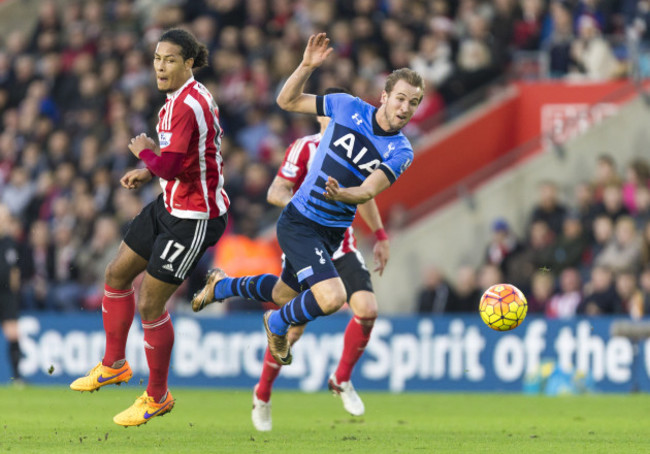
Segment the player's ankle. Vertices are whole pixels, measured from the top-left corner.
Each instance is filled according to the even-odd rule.
[[[123,367],[126,361],[125,359],[121,359],[121,360],[116,361],[112,364],[111,368],[116,369]]]

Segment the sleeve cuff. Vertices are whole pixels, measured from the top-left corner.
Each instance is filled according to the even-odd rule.
[[[379,168],[380,170],[384,172],[387,177],[388,178],[391,185],[396,181],[397,177],[390,167],[382,163]]]
[[[316,96],[316,107],[317,115],[320,116],[325,116],[325,107],[324,96]]]

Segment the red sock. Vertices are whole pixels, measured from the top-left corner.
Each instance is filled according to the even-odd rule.
[[[106,285],[102,302],[102,308],[103,324],[106,336],[106,343],[105,354],[101,364],[111,367],[114,362],[125,359],[125,349],[129,331],[135,315],[135,302],[134,289],[124,290],[118,290]]]
[[[338,383],[346,382],[350,380],[352,371],[357,362],[362,355],[369,340],[374,323],[374,318],[362,318],[354,316],[348,324],[344,336],[344,346],[341,358],[335,374],[336,379]],[[363,322],[372,324],[361,324]]]
[[[166,310],[160,317],[152,321],[142,321],[142,325],[144,330],[144,344],[146,356],[149,368],[149,380],[147,388],[147,394],[154,398],[155,402],[159,402],[167,392],[167,382],[172,349],[174,341],[174,334],[173,327],[169,313]]]
[[[267,346],[264,357],[262,373],[256,389],[256,394],[259,399],[267,403],[270,399],[273,383],[280,372],[282,366],[275,361]]]

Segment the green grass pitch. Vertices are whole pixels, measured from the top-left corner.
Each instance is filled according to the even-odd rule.
[[[367,414],[357,419],[345,413],[339,400],[324,391],[313,394],[277,390],[273,396],[273,432],[257,433],[250,423],[251,395],[248,390],[172,389],[177,405],[170,414],[154,419],[144,426],[125,429],[114,424],[111,418],[132,403],[143,391],[143,386],[128,386],[108,387],[96,393],[76,393],[64,387],[0,387],[0,452],[25,453],[111,452],[228,453],[480,453],[650,453],[650,397],[644,394],[550,397],[503,394],[406,393],[400,394],[362,392]]]

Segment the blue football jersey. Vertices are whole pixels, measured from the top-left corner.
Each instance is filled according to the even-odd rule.
[[[338,93],[316,97],[318,115],[325,115],[332,118],[317,149],[309,170],[302,184],[291,200],[304,216],[320,224],[332,227],[348,227],[353,221],[356,211],[356,205],[328,200],[323,195],[328,176],[335,178],[342,187],[359,186],[374,170],[379,169],[384,172],[392,184],[408,167],[413,159],[413,150],[409,141],[400,131],[388,133],[380,128],[375,119],[377,108],[358,98],[346,94]]]

